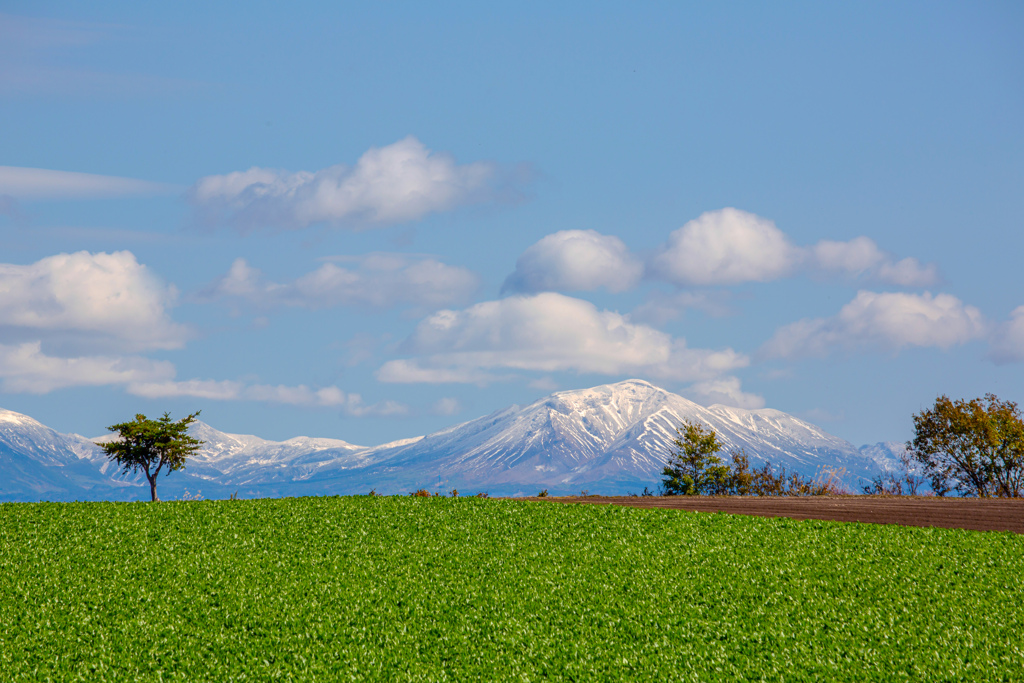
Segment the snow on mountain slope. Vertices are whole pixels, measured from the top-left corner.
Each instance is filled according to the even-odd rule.
[[[899,442],[886,441],[860,447],[859,450],[862,455],[876,462],[880,469],[886,471],[896,471],[901,469],[901,465],[900,458],[907,453],[908,449],[905,443]]]
[[[184,470],[196,479],[226,486],[240,486],[304,480],[324,461],[332,462],[337,468],[349,463],[361,463],[361,459],[352,455],[368,450],[339,439],[297,437],[281,442],[266,440],[256,436],[222,432],[201,421],[197,421],[190,427],[189,434],[204,442],[197,453],[189,459]],[[113,440],[117,435],[109,434],[94,440],[99,442]]]
[[[844,468],[851,487],[885,468],[886,457],[866,447],[862,451],[815,426],[774,409],[746,410],[718,405],[707,408],[638,379],[581,390],[558,392],[524,407],[514,406],[428,435],[367,448],[339,440],[299,437],[278,443],[249,435],[227,434],[198,421],[191,432],[206,443],[182,471],[160,481],[162,492],[201,488],[210,496],[239,491],[241,495],[262,496],[364,493],[372,489],[390,493],[419,488],[485,490],[495,494],[535,493],[545,487],[552,492],[575,493],[584,488],[596,493],[621,493],[657,486],[678,427],[685,420],[698,421],[714,429],[725,446],[722,456],[743,448],[755,466],[767,460],[812,477],[823,468]],[[74,462],[81,466],[74,473],[97,496],[104,485],[115,498],[120,486],[138,488],[139,478],[121,475],[92,442],[76,435],[62,435],[25,416],[0,411],[0,500],[45,489],[57,495],[72,495],[75,481],[63,475]]]
[[[813,477],[823,468],[844,468],[851,480],[876,472],[876,464],[848,443],[790,415],[771,409],[747,410],[718,405],[707,408],[638,379],[576,391],[559,392],[522,408],[516,406],[427,436],[406,446],[370,448],[364,468],[347,473],[351,483],[366,485],[376,480],[413,486],[418,482],[492,488],[501,492],[521,485],[567,491],[585,484],[590,491],[656,484],[676,436],[675,429],[685,420],[698,421],[714,429],[726,447],[722,455],[744,448],[754,465],[767,460]],[[314,478],[331,477],[332,463],[324,462]]]
[[[16,412],[0,409],[0,500],[68,499],[77,495],[87,497],[90,491],[100,493],[125,485],[102,472],[103,459],[99,449],[81,436],[61,434],[31,418]]]

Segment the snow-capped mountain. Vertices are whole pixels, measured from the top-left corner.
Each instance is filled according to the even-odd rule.
[[[114,478],[106,476],[102,470],[106,462],[98,448],[81,436],[61,434],[29,417],[15,412],[0,409],[0,500],[74,499],[84,497],[91,491],[102,491],[103,497],[124,485]]]
[[[402,445],[389,445],[367,450],[366,464],[348,476],[365,484],[422,485],[506,493],[536,492],[532,489],[548,488],[550,492],[621,492],[656,486],[682,420],[698,421],[714,429],[725,446],[722,456],[734,450],[744,450],[755,466],[767,460],[813,477],[823,468],[843,468],[851,481],[877,472],[878,465],[847,442],[790,415],[771,409],[747,410],[718,405],[707,408],[638,379],[583,390],[559,392],[522,408],[517,405]],[[334,463],[324,460],[314,478],[330,478]]]
[[[813,477],[824,468],[844,469],[851,485],[885,468],[886,453],[857,448],[811,424],[774,409],[746,410],[718,405],[707,408],[638,379],[581,390],[558,392],[524,407],[516,406],[425,436],[372,447],[359,446],[340,440],[299,437],[278,443],[247,435],[228,434],[198,422],[192,433],[206,443],[183,470],[160,480],[161,497],[170,498],[186,489],[216,498],[236,491],[243,496],[263,496],[401,492],[422,487],[447,491],[455,487],[464,493],[531,494],[545,488],[554,493],[621,493],[657,487],[679,425],[685,420],[698,421],[714,429],[725,446],[723,455],[742,448],[755,466],[766,460]],[[148,494],[139,477],[122,477],[91,441],[75,435],[62,435],[25,416],[0,411],[0,500],[143,498]]]
[[[305,479],[323,461],[328,460],[340,464],[349,460],[359,462],[358,458],[349,457],[368,449],[339,439],[298,437],[281,442],[269,441],[256,436],[234,434],[222,432],[201,421],[196,421],[190,430],[190,434],[204,442],[199,452],[188,461],[186,469],[189,475],[201,481],[227,485],[298,481]],[[117,435],[110,434],[93,440],[101,442],[113,440]]]
[[[906,444],[902,442],[898,442],[886,441],[862,446],[858,449],[862,455],[869,458],[875,462],[882,471],[893,471],[901,468],[901,463],[900,458],[904,456],[909,452]]]

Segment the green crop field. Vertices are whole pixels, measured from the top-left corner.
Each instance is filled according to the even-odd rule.
[[[601,506],[474,499],[357,497],[160,503],[0,504],[0,679],[13,681],[522,680],[604,681],[691,680],[1024,680],[1024,537],[1014,534],[786,520]]]

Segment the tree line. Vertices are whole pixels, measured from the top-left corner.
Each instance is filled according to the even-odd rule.
[[[1018,498],[1024,496],[1024,419],[1017,404],[986,393],[984,398],[954,401],[944,395],[937,398],[934,406],[913,415],[914,438],[906,444],[907,450],[900,458],[902,468],[877,475],[862,490],[866,494],[918,495],[928,483],[931,495],[947,495]],[[768,461],[759,469],[750,467],[749,459],[742,450],[731,452],[729,464],[717,455],[724,447],[714,431],[698,423],[685,421],[678,429],[668,461],[663,470],[662,490],[667,495],[824,495],[842,493],[841,472],[827,471],[814,480],[781,470],[777,472]]]
[[[718,454],[724,446],[715,432],[702,424],[684,420],[683,425],[678,428],[673,450],[663,470],[662,492],[666,495],[815,496],[845,493],[841,481],[842,472],[826,471],[813,480],[796,472],[788,472],[783,464],[778,470],[768,461],[761,468],[751,467],[749,458],[743,449],[730,452],[730,462],[726,463]]]

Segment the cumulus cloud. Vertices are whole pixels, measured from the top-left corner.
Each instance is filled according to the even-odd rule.
[[[0,166],[0,194],[22,201],[54,199],[95,199],[139,195],[148,195],[172,193],[179,190],[176,186],[129,178],[35,168]]]
[[[651,261],[651,271],[655,276],[678,285],[731,285],[746,282],[765,282],[789,275],[801,259],[801,251],[791,244],[785,234],[771,221],[754,214],[732,208],[725,208],[720,210],[707,212],[671,233],[668,240]]]
[[[855,277],[860,277],[888,284],[907,287],[924,287],[936,285],[941,280],[935,264],[922,264],[915,258],[905,258],[897,261],[891,254],[880,249],[874,241],[864,235],[848,241],[835,241],[823,240],[807,250],[808,261],[811,266],[826,273],[840,273]]]
[[[458,382],[479,383],[495,379],[494,371],[569,371],[614,375],[629,374],[684,381],[706,380],[747,364],[749,359],[731,349],[711,350],[687,348],[685,341],[647,326],[631,323],[626,317],[611,311],[601,311],[589,302],[554,293],[543,293],[533,296],[517,296],[477,304],[461,311],[442,310],[426,318],[400,347],[400,351],[417,357],[386,362],[378,372],[379,380],[391,382]]]
[[[612,292],[620,292],[633,288],[640,280],[644,271],[643,262],[629,252],[625,244],[617,237],[598,233],[592,230],[566,230],[547,235],[528,249],[518,258],[515,271],[505,281],[501,292],[588,291],[603,287]]]
[[[256,306],[267,307],[282,305],[315,309],[355,305],[381,307],[404,305],[435,307],[463,303],[469,300],[479,287],[479,277],[469,269],[444,264],[431,258],[389,254],[372,254],[358,259],[355,268],[348,268],[329,263],[291,282],[277,283],[267,280],[259,270],[252,267],[242,258],[236,259],[227,274],[208,288],[200,297],[207,299],[241,299]]]
[[[945,294],[879,293],[861,290],[852,301],[844,306],[836,316],[829,318],[806,319],[781,327],[760,351],[768,357],[824,356],[836,349],[852,350],[867,347],[896,350],[909,346],[948,348],[984,337],[987,331],[987,324],[979,309],[963,304],[958,298]]]
[[[49,356],[42,351],[41,343],[37,341],[13,345],[0,344],[0,386],[4,392],[43,394],[61,388],[80,386],[95,386],[136,382],[162,381],[175,375],[172,363],[132,356],[126,357],[92,356],[65,358]]]
[[[631,253],[619,238],[591,231],[571,230],[549,234],[530,247],[518,258],[515,271],[506,279],[501,292],[534,293],[544,291],[589,291],[603,287],[614,293],[633,289],[644,277],[669,282],[681,287],[734,285],[749,282],[766,282],[798,274],[838,276],[905,287],[928,287],[942,282],[936,264],[923,264],[915,258],[900,258],[880,249],[873,240],[863,235],[848,241],[823,240],[812,246],[796,246],[771,220],[733,208],[726,208],[705,213],[671,233],[667,241],[645,260]],[[680,308],[690,307],[684,302],[673,305],[655,302],[637,314],[650,320],[678,316]]]
[[[705,406],[717,404],[746,409],[756,409],[763,408],[765,404],[764,398],[759,395],[742,391],[740,379],[733,376],[727,376],[693,384],[682,392],[683,395]]]
[[[74,347],[99,347],[107,351],[130,351],[180,348],[189,335],[188,328],[172,321],[167,311],[177,297],[175,289],[160,282],[131,252],[93,253],[83,252],[50,256],[28,265],[0,264],[0,341],[25,341],[26,336]]]
[[[432,213],[449,211],[462,206],[496,199],[496,183],[501,182],[501,169],[494,163],[478,162],[460,165],[448,154],[432,152],[412,135],[388,146],[367,150],[353,167],[338,165],[314,172],[291,172],[255,167],[248,170],[201,178],[189,191],[190,200],[206,222],[231,224],[243,230],[263,226],[297,229],[318,223],[326,223],[356,227],[376,227],[416,220]]]
[[[682,286],[733,285],[748,282],[767,282],[802,272],[844,276],[905,287],[929,287],[942,281],[935,264],[923,264],[914,258],[897,259],[891,254],[880,249],[874,241],[864,235],[848,241],[823,240],[810,247],[795,246],[772,221],[733,207],[705,213],[670,234],[668,240],[648,262],[648,276]]]
[[[408,406],[389,400],[367,405],[359,394],[345,392],[335,386],[314,389],[304,385],[297,386],[252,384],[227,380],[223,381],[194,379],[185,381],[138,382],[130,384],[127,389],[129,393],[148,398],[193,397],[211,400],[242,400],[313,407],[336,408],[348,416],[357,417],[404,415],[408,413]]]
[[[998,326],[993,336],[991,348],[989,354],[990,359],[999,364],[1020,361],[1024,361],[1024,306],[1019,306],[1012,312],[1008,321]]]

